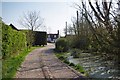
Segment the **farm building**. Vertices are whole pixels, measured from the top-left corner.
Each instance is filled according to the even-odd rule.
[[[35,38],[34,45],[41,45],[39,46],[44,45],[42,46],[47,45],[47,33],[46,32],[34,31]]]
[[[47,34],[47,42],[54,42],[52,43],[56,42],[56,41],[59,37],[59,29],[57,34]]]
[[[39,46],[43,45],[47,45],[47,32],[39,31],[34,31],[34,40],[33,44],[34,46],[37,45],[41,45]],[[29,30],[18,30],[14,25],[10,24],[9,27],[10,25],[12,29],[19,31],[27,32]]]
[[[13,24],[8,25],[13,29],[19,31]]]

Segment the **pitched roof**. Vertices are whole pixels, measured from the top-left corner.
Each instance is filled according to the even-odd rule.
[[[11,26],[12,29],[19,31],[13,24],[8,25]]]

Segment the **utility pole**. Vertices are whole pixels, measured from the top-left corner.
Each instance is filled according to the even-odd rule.
[[[78,10],[77,13],[77,26],[78,36],[79,34],[79,29],[78,18]]]
[[[82,20],[81,31],[82,36],[85,35],[83,22],[83,8],[82,11]]]
[[[67,21],[66,24],[66,29],[65,36],[67,36]]]
[[[60,34],[58,29],[57,34],[58,34],[58,38],[60,38]]]

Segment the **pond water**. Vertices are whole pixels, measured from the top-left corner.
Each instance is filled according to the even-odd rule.
[[[71,62],[75,64],[80,64],[84,68],[87,73],[88,71],[89,77],[94,78],[115,78],[120,79],[120,69],[119,71],[120,68],[117,66],[119,66],[116,62],[115,60],[111,59],[107,59],[101,55],[94,55],[90,53],[81,53],[79,58],[73,58],[73,56],[69,56],[68,58],[69,62]]]

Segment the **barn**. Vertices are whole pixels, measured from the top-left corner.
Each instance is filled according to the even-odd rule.
[[[47,33],[45,32],[38,31],[34,31],[34,33],[35,37],[33,38],[35,38],[34,45],[41,45],[39,46],[44,45],[42,46],[46,45],[47,45]]]
[[[51,42],[49,43],[53,42],[54,44],[59,37],[59,31],[58,29],[57,34],[47,34],[47,42]]]
[[[33,32],[34,34],[34,40],[33,45],[35,46],[40,45],[38,46],[44,45],[42,46],[47,45],[47,32],[43,31],[35,31]],[[12,27],[11,28],[17,31],[21,31],[26,32],[29,30],[20,30],[16,28],[13,24],[8,25]]]

